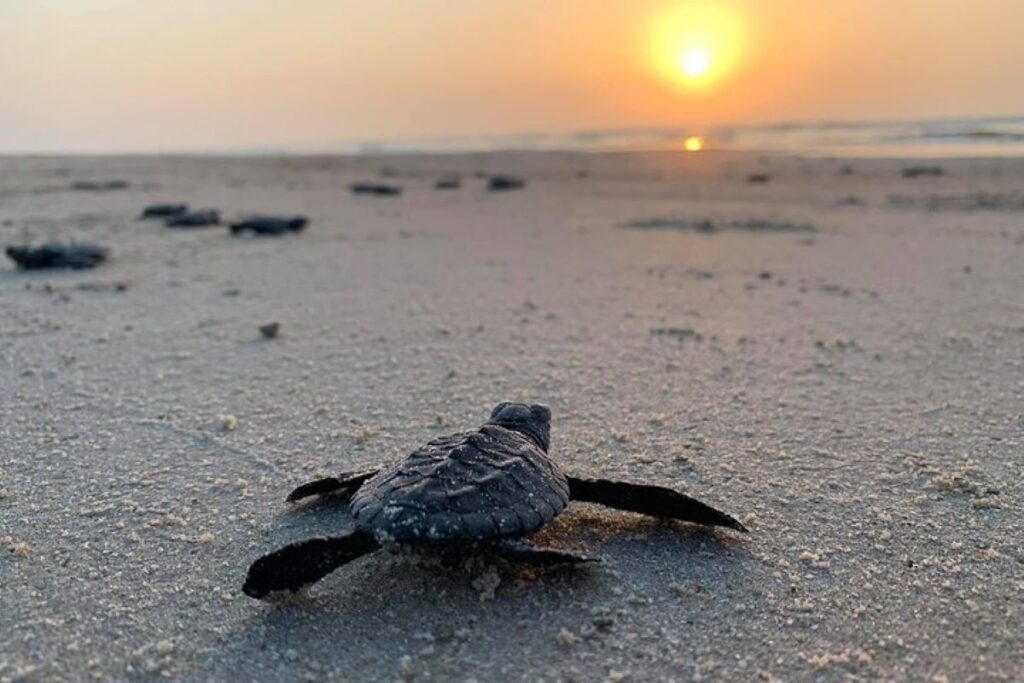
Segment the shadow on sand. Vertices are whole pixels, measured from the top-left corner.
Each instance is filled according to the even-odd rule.
[[[664,600],[691,614],[701,608],[701,601],[720,600],[745,580],[752,558],[747,549],[750,541],[735,534],[576,504],[529,540],[539,546],[578,551],[603,559],[601,563],[545,569],[525,568],[480,551],[467,553],[458,562],[444,561],[431,549],[380,551],[343,567],[314,586],[281,603],[251,602],[249,612],[225,641],[240,670],[253,666],[295,672],[295,666],[306,666],[313,672],[334,671],[334,675],[372,678],[401,676],[400,658],[412,656],[436,676],[453,676],[514,661],[516,651],[558,663],[560,643],[556,641],[563,624],[571,626],[591,643],[614,637],[616,624],[638,610],[657,609]],[[280,523],[293,529],[286,535],[297,541],[296,524],[313,535],[344,533],[351,523],[343,505],[329,499],[308,504],[280,516]],[[267,551],[289,542],[277,532]],[[701,627],[686,617],[677,625],[682,629]],[[239,585],[246,568],[239,564]]]

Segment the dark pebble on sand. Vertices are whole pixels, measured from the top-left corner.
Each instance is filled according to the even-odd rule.
[[[89,282],[81,283],[76,286],[76,290],[91,292],[123,292],[128,290],[128,283],[123,281],[117,281],[115,282]]]
[[[434,190],[453,190],[461,188],[461,179],[457,177],[449,177],[437,180],[434,186]]]
[[[268,339],[274,339],[279,335],[281,324],[275,321],[259,326],[259,331],[263,338]]]
[[[685,340],[703,341],[703,335],[696,331],[690,328],[668,327],[652,328],[649,334],[656,336],[671,337],[681,342]]]
[[[398,196],[402,194],[403,188],[399,186],[378,183],[358,182],[350,185],[350,191],[354,194],[361,194],[377,196]]]
[[[102,181],[78,181],[71,183],[70,189],[77,191],[86,191],[99,192],[128,189],[130,185],[127,181],[119,180],[104,180]]]
[[[910,166],[902,169],[901,173],[904,178],[914,179],[919,177],[930,176],[935,177],[945,175],[945,170],[940,166]]]

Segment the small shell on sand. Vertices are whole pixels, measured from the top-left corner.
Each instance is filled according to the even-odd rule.
[[[237,430],[239,422],[237,418],[233,415],[227,414],[229,415],[218,415],[216,421],[219,431],[226,432],[232,432]]]

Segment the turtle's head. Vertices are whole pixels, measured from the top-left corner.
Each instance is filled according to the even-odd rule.
[[[538,404],[528,405],[520,403],[503,402],[496,406],[492,411],[488,424],[494,424],[517,432],[527,437],[546,453],[550,447],[550,409],[546,406]]]
[[[19,262],[25,259],[28,252],[28,248],[21,246],[10,246],[6,248],[5,252],[11,259]]]

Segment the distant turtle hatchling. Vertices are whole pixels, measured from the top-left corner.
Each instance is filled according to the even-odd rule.
[[[264,235],[277,236],[289,233],[300,233],[306,226],[309,220],[304,216],[253,216],[230,225],[231,234],[238,235],[248,230],[257,235]]]
[[[389,544],[486,543],[508,558],[539,566],[591,561],[586,557],[562,551],[539,548],[514,540],[537,531],[565,509],[570,501],[588,502],[648,515],[747,531],[738,520],[686,495],[667,488],[566,476],[548,454],[550,439],[550,410],[544,406],[502,402],[494,409],[488,421],[477,430],[437,438],[416,450],[395,467],[315,480],[296,488],[287,498],[291,502],[315,495],[331,495],[336,501],[348,503],[357,529],[345,535],[296,542],[258,559],[251,565],[242,591],[259,600],[281,591],[296,591],[318,581],[344,564]]]
[[[37,247],[32,247],[27,245],[6,247],[6,255],[17,264],[18,268],[25,270],[58,269],[70,269],[77,270],[93,268],[107,260],[110,251],[104,247],[88,243],[73,243],[49,242]]]
[[[209,227],[219,225],[221,221],[219,212],[212,209],[203,209],[205,210],[188,211],[182,212],[168,216],[165,222],[165,226],[172,228],[194,228]]]
[[[148,219],[159,218],[164,219],[183,215],[188,212],[188,205],[184,203],[163,203],[149,205],[144,208],[139,219]]]

